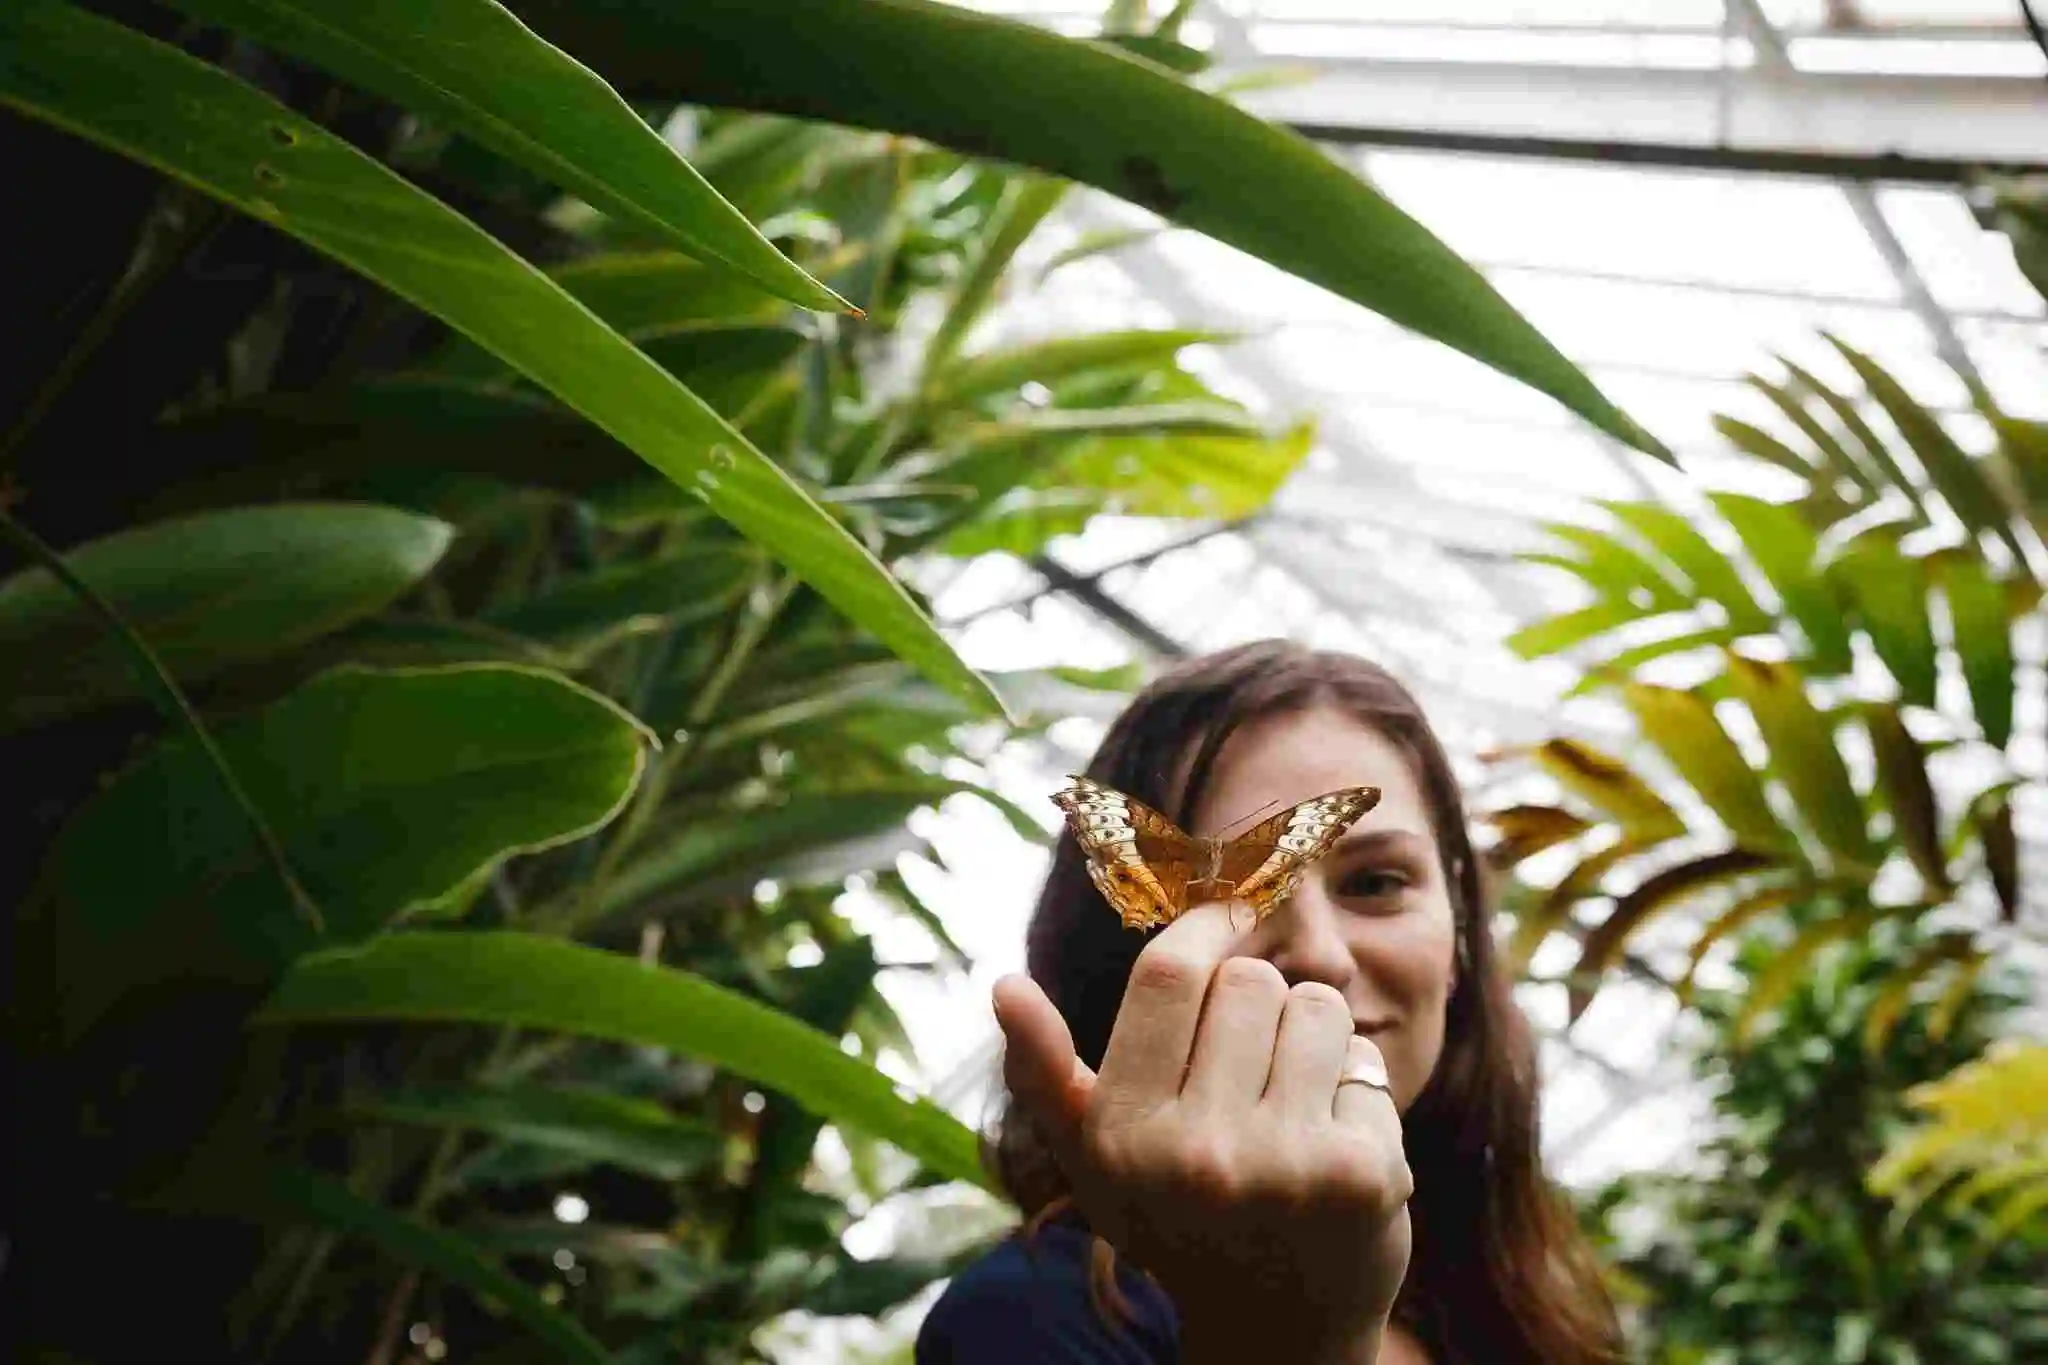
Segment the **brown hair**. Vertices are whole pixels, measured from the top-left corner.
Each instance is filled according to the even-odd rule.
[[[1482,868],[1474,853],[1454,770],[1417,702],[1395,678],[1366,659],[1263,640],[1178,664],[1141,692],[1113,724],[1086,771],[1186,824],[1200,801],[1216,757],[1234,730],[1250,720],[1329,704],[1372,727],[1407,754],[1423,790],[1453,903],[1458,963],[1439,1064],[1404,1119],[1405,1150],[1415,1181],[1412,1254],[1394,1316],[1438,1361],[1591,1365],[1623,1358],[1618,1324],[1589,1247],[1568,1207],[1540,1170],[1535,1045],[1494,950]],[[1104,909],[1073,839],[1062,836],[1027,932],[1027,969],[1066,1019],[1082,1059],[1099,1067],[1134,959],[1145,941]],[[1065,1183],[1023,1113],[1006,1109],[990,1156],[999,1180],[1035,1224],[1066,1201]],[[1104,1247],[1097,1245],[1096,1278],[1100,1304]]]

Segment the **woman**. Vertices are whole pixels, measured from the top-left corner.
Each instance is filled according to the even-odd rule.
[[[1112,727],[1087,772],[1203,835],[1343,786],[1373,785],[1382,796],[1263,922],[1228,904],[1203,905],[1149,935],[1126,929],[1089,881],[1077,844],[1063,836],[1028,932],[1028,973],[995,987],[1009,1098],[994,1155],[1001,1181],[1030,1217],[1024,1230],[956,1277],[925,1319],[915,1350],[919,1365],[1272,1363],[1276,1365],[1585,1365],[1622,1359],[1615,1316],[1575,1222],[1540,1173],[1534,1044],[1493,953],[1480,876],[1452,768],[1413,698],[1384,671],[1358,658],[1263,641],[1182,664],[1143,691]]]

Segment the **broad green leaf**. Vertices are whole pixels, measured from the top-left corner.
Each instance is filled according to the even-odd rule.
[[[831,603],[940,682],[999,714],[1000,702],[960,659],[907,593],[862,545],[705,404],[551,281],[470,222],[341,140],[228,74],[135,32],[54,0],[25,0],[0,10],[0,102],[137,159],[233,205],[347,264],[484,345],[625,445],[767,549]]]
[[[740,277],[673,251],[616,251],[582,258],[548,268],[547,275],[619,334],[639,343],[679,334],[769,327],[788,317],[788,304]],[[457,336],[429,366],[434,374],[454,378],[487,378],[503,372],[504,362],[469,339]]]
[[[643,965],[635,959],[556,939],[509,932],[398,931],[358,949],[323,952],[294,964],[256,1019],[259,1023],[301,1025],[355,1021],[469,1022],[533,1028],[674,1050],[781,1092],[825,1118],[881,1137],[951,1178],[986,1185],[974,1134],[929,1100],[900,1098],[887,1076],[841,1052],[838,1042],[767,1006],[684,971]]]
[[[175,7],[301,59],[461,132],[605,211],[664,235],[698,257],[717,261],[768,291],[815,310],[846,311],[850,305],[783,255],[596,75],[535,34],[493,0],[174,0]]]
[[[1154,434],[1124,433],[1089,437],[1072,442],[1050,459],[1038,458],[1020,483],[942,541],[944,553],[965,556],[999,549],[1023,556],[1038,552],[1054,535],[1080,530],[1094,514],[1228,521],[1249,517],[1264,509],[1314,447],[1314,429],[1305,425],[1281,436],[1167,430]],[[1012,468],[1027,468],[1038,447],[1019,446]]]
[[[1567,790],[1614,816],[1626,836],[1636,840],[1655,841],[1683,834],[1684,822],[1654,790],[1620,761],[1582,742],[1558,738],[1544,742],[1535,752],[1539,764]]]
[[[604,631],[629,618],[648,617],[666,626],[703,619],[728,610],[751,583],[757,560],[744,543],[713,542],[634,562],[618,562],[581,574],[562,578],[549,587],[483,616],[490,626],[554,642],[573,643]]]
[[[1773,866],[1776,860],[1768,854],[1735,847],[1664,868],[1618,899],[1609,914],[1585,935],[1569,995],[1568,1019],[1576,1021],[1590,1002],[1597,981],[1620,955],[1629,936],[1660,911],[1702,891]]]
[[[1836,588],[1817,570],[1818,542],[1813,530],[1790,507],[1739,494],[1709,494],[1709,499],[1728,522],[1790,611],[1810,649],[1809,665],[1825,675],[1847,673],[1852,662],[1850,638]]]
[[[389,507],[359,504],[279,504],[202,514],[140,526],[73,548],[64,555],[69,568],[113,606],[144,639],[175,678],[189,685],[233,667],[288,651],[382,609],[417,583],[439,560],[454,532],[446,523]],[[0,709],[0,732],[143,695],[123,649],[101,621],[45,568],[30,568],[0,582]]]
[[[1692,589],[1722,606],[1734,631],[1751,633],[1769,629],[1770,619],[1755,600],[1732,562],[1703,536],[1687,518],[1656,504],[1604,501],[1599,504],[1635,532],[1688,578]]]
[[[1796,844],[1771,810],[1762,782],[1717,719],[1710,702],[1690,691],[1630,682],[1622,687],[1622,697],[1644,732],[1729,829],[1741,847],[1753,850],[1796,851]]]
[[[2016,509],[2010,508],[1973,458],[1958,445],[1932,413],[1913,399],[1896,380],[1868,357],[1832,335],[1828,339],[1849,364],[1910,446],[1934,486],[1961,522],[1973,532],[1989,531],[1998,536],[2021,563],[2026,562],[2026,553],[2010,525]]]
[[[958,784],[936,780],[903,789],[792,794],[777,804],[756,809],[691,815],[671,836],[641,851],[595,893],[581,914],[588,923],[652,899],[701,899],[745,887],[770,874],[777,862],[805,852],[899,831],[913,811],[939,803],[963,789]]]
[[[2016,418],[1997,412],[1990,419],[1999,440],[1999,450],[2012,474],[2017,493],[2026,501],[2028,513],[2038,527],[2048,515],[2048,423]]]
[[[521,0],[520,9],[536,29],[595,67],[629,96],[666,97],[908,134],[972,155],[1016,163],[1116,194],[1256,256],[1528,383],[1621,439],[1668,461],[1669,452],[1617,409],[1474,269],[1419,224],[1313,143],[1131,56],[1022,23],[923,0],[791,0],[765,7],[750,0],[701,0],[682,6],[646,0]],[[916,71],[917,80],[876,80],[877,71]]]
[[[1895,540],[1882,532],[1872,532],[1847,545],[1830,563],[1826,572],[1842,586],[1855,620],[1862,625],[1905,701],[1925,708],[1935,706],[1938,672],[1937,648],[1927,607],[1928,585],[1925,563],[1901,553]]]
[[[1012,391],[1031,381],[1050,385],[1073,376],[1142,370],[1173,361],[1186,347],[1223,344],[1233,339],[1233,334],[1183,329],[1122,331],[1049,339],[973,354],[939,369],[925,398],[929,406],[938,409]]]
[[[1808,700],[1801,675],[1789,665],[1757,660],[1728,651],[1727,678],[1756,721],[1770,753],[1772,770],[1792,795],[1804,819],[1839,862],[1866,867],[1874,865],[1879,853],[1871,842],[1861,804],[1833,738],[1832,728]]]
[[[2010,637],[2011,619],[2005,586],[1992,578],[1981,559],[1967,551],[1930,556],[1929,566],[1948,606],[1953,641],[1982,734],[1991,745],[2003,749],[2011,738],[2017,676]]]
[[[715,1161],[723,1147],[723,1136],[703,1120],[678,1116],[657,1103],[584,1087],[521,1084],[500,1086],[482,1085],[399,1091],[349,1106],[352,1117],[380,1122],[474,1130],[502,1140],[570,1155],[586,1163],[601,1162],[664,1181],[679,1179]]]
[[[1544,850],[1579,837],[1594,827],[1591,823],[1569,811],[1553,806],[1518,805],[1487,813],[1484,821],[1499,832],[1500,838],[1488,853],[1488,860],[1498,867],[1511,867]]]
[[[1967,931],[1950,931],[1938,935],[1919,946],[1905,962],[1888,976],[1883,987],[1870,1003],[1864,1021],[1863,1040],[1866,1050],[1874,1056],[1882,1052],[1895,1024],[1910,1003],[1914,989],[1940,968],[1983,955],[1975,945],[1975,936]]]
[[[646,755],[640,730],[613,704],[554,675],[504,664],[380,672],[351,666],[323,674],[259,712],[218,728],[219,744],[327,922],[321,939],[292,914],[283,890],[259,856],[247,824],[184,738],[161,742],[77,811],[59,833],[43,871],[54,903],[65,978],[79,983],[63,1001],[78,1025],[89,1023],[118,992],[149,982],[199,975],[262,983],[287,961],[315,946],[359,941],[403,915],[433,915],[508,857],[578,839],[610,820],[636,784]]]
[[[1871,737],[1879,785],[1892,818],[1893,836],[1903,846],[1931,894],[1947,893],[1952,887],[1941,845],[1939,808],[1926,765],[1926,755],[1894,705],[1871,704],[1861,708]]]

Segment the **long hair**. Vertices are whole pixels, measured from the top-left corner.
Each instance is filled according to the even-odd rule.
[[[1404,1119],[1404,1146],[1414,1180],[1412,1257],[1393,1315],[1439,1363],[1589,1365],[1622,1359],[1620,1327],[1589,1247],[1569,1209],[1541,1172],[1535,1044],[1494,949],[1484,878],[1451,764],[1415,699],[1389,673],[1364,659],[1263,640],[1183,662],[1145,688],[1112,725],[1088,767],[1088,776],[1127,792],[1186,825],[1201,799],[1218,753],[1236,728],[1254,719],[1332,705],[1368,725],[1403,752],[1422,787],[1454,912],[1457,967],[1438,1066]],[[1099,1068],[1135,957],[1145,942],[1104,909],[1073,839],[1061,838],[1027,935],[1027,970],[1065,1017],[1082,1059]],[[1063,1179],[1023,1112],[1006,1104],[989,1155],[999,1181],[1034,1223],[1068,1201]],[[1106,1246],[1097,1241],[1097,1303]]]

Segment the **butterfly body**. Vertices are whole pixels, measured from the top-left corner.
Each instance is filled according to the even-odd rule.
[[[1292,892],[1308,866],[1327,851],[1351,824],[1378,802],[1380,791],[1371,787],[1343,788],[1294,805],[1231,838],[1189,835],[1162,814],[1123,792],[1077,775],[1054,798],[1086,858],[1089,878],[1128,928],[1150,929],[1170,922],[1192,906],[1217,899],[1243,899],[1261,920]]]

